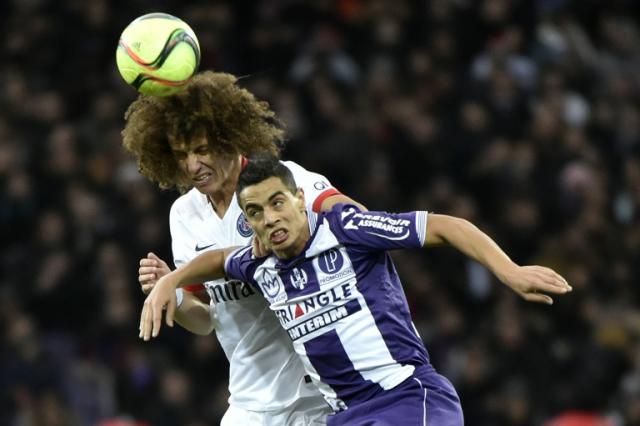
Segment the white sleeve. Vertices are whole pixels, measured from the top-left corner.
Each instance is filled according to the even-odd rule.
[[[172,237],[172,249],[174,264],[176,268],[180,267],[194,258],[194,246],[196,242],[196,238],[185,223],[185,220],[180,208],[176,207],[176,201],[171,208],[169,216],[171,239]],[[189,292],[196,292],[203,289],[202,284],[198,283],[194,283],[189,285],[183,286],[183,289]]]
[[[190,238],[190,233],[183,221],[179,210],[174,202],[171,208],[169,216],[169,221],[172,244],[172,250],[175,268],[177,268],[188,262],[191,258],[193,249],[192,248],[192,238]]]
[[[291,171],[298,187],[302,188],[304,192],[307,208],[316,212],[320,210],[320,206],[324,200],[330,196],[340,194],[340,191],[333,186],[326,177],[317,173],[311,172],[294,162],[290,161],[281,162]]]

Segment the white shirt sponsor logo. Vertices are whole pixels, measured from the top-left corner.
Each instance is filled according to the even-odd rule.
[[[345,225],[345,229],[358,230],[360,227],[365,228],[373,228],[386,233],[399,234],[406,233],[401,237],[391,238],[382,234],[367,231],[368,233],[388,239],[399,240],[403,239],[409,236],[409,232],[406,228],[410,225],[410,221],[406,219],[395,219],[390,217],[378,215],[368,215],[360,213],[356,213]]]

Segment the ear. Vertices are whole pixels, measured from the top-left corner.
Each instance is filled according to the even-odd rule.
[[[296,198],[298,199],[298,206],[302,212],[306,212],[306,203],[304,194],[304,190],[300,187],[299,187],[296,194]]]
[[[244,192],[244,188],[240,193],[236,193],[236,199],[238,204],[243,212],[245,212],[244,204],[242,194]]]

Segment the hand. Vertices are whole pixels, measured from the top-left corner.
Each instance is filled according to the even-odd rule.
[[[161,328],[162,314],[163,309],[166,307],[166,314],[165,319],[168,326],[173,327],[175,312],[177,304],[176,295],[177,282],[173,279],[175,275],[170,273],[159,279],[145,300],[141,314],[139,330],[139,337],[147,341],[152,337],[157,337]]]
[[[271,250],[266,247],[255,234],[252,240],[252,253],[255,258],[261,258],[266,256],[270,254]]]
[[[153,253],[149,252],[146,258],[141,258],[139,264],[140,263],[138,280],[141,286],[142,292],[145,294],[149,294],[160,278],[168,274],[171,270],[165,262]]]
[[[502,282],[508,286],[523,298],[528,301],[540,303],[553,304],[553,299],[545,293],[560,295],[570,292],[572,289],[564,278],[549,268],[535,265],[531,266],[517,266],[501,278]]]

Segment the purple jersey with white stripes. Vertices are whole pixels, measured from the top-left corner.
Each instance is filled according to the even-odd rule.
[[[427,352],[413,325],[402,286],[387,250],[391,249],[423,247],[425,237],[427,212],[415,212],[396,214],[381,212],[362,212],[352,205],[337,205],[332,211],[319,214],[308,212],[311,237],[301,254],[291,259],[279,259],[274,256],[253,259],[250,246],[239,250],[228,257],[225,267],[228,277],[251,283],[264,295],[289,336],[308,373],[336,412],[364,402],[398,385],[413,375],[416,369],[433,371],[434,385],[440,377],[430,366]]]

